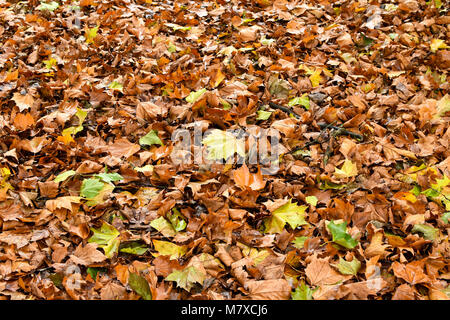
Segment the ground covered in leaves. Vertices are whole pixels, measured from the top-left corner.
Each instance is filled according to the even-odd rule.
[[[99,1],[0,1],[0,230],[0,299],[449,299],[450,144],[448,78],[450,55],[448,2],[439,0],[347,1],[223,0],[209,1]],[[175,163],[171,156],[175,150],[171,135],[177,128],[192,129],[196,123],[202,130],[217,129],[201,141],[201,148],[214,159],[230,156],[227,146],[216,145],[225,130],[239,128],[257,134],[261,128],[277,130],[281,137],[279,169],[274,175],[263,175],[258,165]],[[237,154],[247,158],[251,141]]]

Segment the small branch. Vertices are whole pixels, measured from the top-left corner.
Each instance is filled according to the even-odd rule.
[[[275,109],[278,109],[284,112],[289,114],[293,114],[297,119],[301,119],[301,116],[296,113],[289,108],[276,104],[272,102],[269,102],[269,106]]]

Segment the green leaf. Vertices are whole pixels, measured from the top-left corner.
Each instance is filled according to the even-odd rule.
[[[437,103],[437,112],[435,116],[435,118],[438,117],[442,117],[448,112],[450,112],[450,97],[447,93],[445,96],[440,99]]]
[[[292,300],[313,300],[313,294],[317,289],[312,290],[309,286],[306,285],[304,281],[302,281],[300,285],[294,290],[296,291],[291,292],[291,296]]]
[[[182,270],[176,270],[167,276],[166,279],[168,281],[173,281],[177,282],[177,286],[182,288],[186,290],[186,291],[190,291],[195,282],[196,283],[202,284],[207,276],[194,266],[190,266]]]
[[[156,130],[152,130],[144,136],[139,139],[139,143],[142,145],[148,145],[150,146],[155,144],[156,145],[163,145],[163,143],[158,136],[158,132]]]
[[[340,257],[339,260],[337,267],[340,272],[345,275],[356,275],[361,267],[361,263],[355,258],[350,262],[347,261]]]
[[[258,109],[257,114],[256,120],[266,120],[271,116],[272,112],[269,111],[259,110]]]
[[[450,211],[445,213],[444,213],[442,217],[441,218],[444,222],[444,223],[448,224],[449,223],[450,215]]]
[[[96,197],[103,188],[104,187],[104,183],[102,183],[99,179],[95,178],[91,178],[83,180],[80,193],[80,196],[88,199]]]
[[[438,235],[438,229],[435,228],[431,226],[423,224],[417,224],[412,228],[411,232],[416,233],[421,233],[423,234],[423,238],[427,240],[431,240],[432,241],[436,239]]]
[[[133,290],[138,294],[145,300],[152,300],[152,296],[149,285],[146,279],[135,273],[129,273],[128,283]]]
[[[183,230],[186,228],[187,224],[180,212],[175,208],[173,208],[172,211],[174,213],[169,213],[168,216],[168,218],[172,225],[176,232],[177,231],[178,232]]]
[[[316,206],[318,202],[318,201],[317,197],[313,196],[307,196],[305,199],[305,201],[309,204],[313,206]]]
[[[310,101],[308,96],[306,93],[301,96],[302,97],[297,97],[292,99],[288,102],[288,106],[302,105],[307,110],[309,110],[310,106]]]
[[[136,241],[131,241],[133,242],[123,243],[121,244],[120,249],[119,251],[125,253],[133,254],[138,255],[142,255],[146,253],[148,249],[147,245]]]
[[[43,63],[45,64],[45,68],[47,69],[51,69],[55,66],[57,65],[57,60],[53,58],[48,59],[50,60],[44,60]]]
[[[158,254],[152,254],[155,256],[161,255],[166,256],[166,255],[170,256],[171,260],[180,258],[181,257],[185,254],[187,250],[185,246],[179,246],[173,243],[166,241],[157,240],[153,240],[153,243],[155,248],[158,252]]]
[[[152,221],[151,220],[150,226],[154,228],[166,237],[172,237],[176,235],[176,232],[173,227],[171,223],[167,221],[164,217],[162,217],[162,216],[158,218]]]
[[[77,173],[73,170],[69,170],[69,171],[64,172],[60,174],[55,177],[54,182],[59,183],[57,182],[62,182],[69,178],[70,177],[76,174]]]
[[[192,91],[185,99],[187,102],[192,103],[193,103],[199,99],[199,98],[208,90],[204,88],[197,91]]]
[[[287,203],[275,210],[273,212],[271,217],[265,219],[265,233],[279,233],[283,230],[286,223],[290,225],[292,229],[296,229],[299,226],[309,224],[304,220],[305,216],[305,210],[308,208],[305,206],[299,206],[295,203],[293,203],[291,198]]]
[[[224,131],[217,129],[215,129],[202,140],[202,143],[208,147],[208,151],[207,160],[218,160],[223,159],[225,160],[231,157],[236,153],[244,158],[245,154],[245,145],[242,140],[238,140],[232,133]]]
[[[299,236],[301,237],[296,237],[292,242],[294,246],[295,247],[299,249],[302,249],[304,246],[305,241],[309,238],[305,236]]]
[[[108,86],[109,89],[110,87],[110,89],[118,91],[123,92],[122,89],[123,91],[123,85],[117,81],[115,80],[111,82]]]
[[[120,232],[113,226],[103,222],[103,223],[100,229],[90,228],[93,234],[88,240],[89,243],[98,243],[99,247],[104,249],[106,257],[112,258],[114,254],[118,251],[120,242],[119,235],[120,237]]]
[[[107,271],[107,269],[106,268],[96,267],[89,267],[87,268],[87,272],[91,277],[94,281],[98,278],[97,277],[98,273],[102,272],[103,273]]]
[[[115,181],[119,181],[123,179],[123,178],[120,174],[116,173],[99,173],[101,174],[97,174],[93,177],[95,177],[99,178],[105,182],[109,183]]]
[[[339,224],[335,224],[334,221],[330,221],[330,222],[327,227],[330,232],[332,235],[332,241],[346,248],[351,249],[352,249],[357,246],[358,242],[354,239],[346,232],[347,225],[346,221]]]
[[[41,2],[41,3],[37,8],[38,10],[43,11],[50,11],[52,12],[56,10],[59,6],[59,4],[57,2],[53,1],[49,3]]]

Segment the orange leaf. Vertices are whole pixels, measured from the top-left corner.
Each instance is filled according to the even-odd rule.
[[[21,131],[23,131],[27,129],[35,124],[34,118],[32,117],[30,113],[28,113],[24,114],[20,113],[16,115],[16,116],[13,123],[16,128]]]

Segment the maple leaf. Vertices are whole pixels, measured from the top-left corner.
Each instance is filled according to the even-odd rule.
[[[120,252],[129,253],[127,254],[141,255],[145,254],[148,250],[148,248],[145,244],[141,244],[141,243],[133,241],[133,242],[126,243],[122,243],[119,250]]]
[[[255,174],[250,173],[249,169],[248,168],[245,163],[241,166],[241,167],[233,172],[233,178],[237,185],[245,189],[245,188],[249,188],[253,190],[259,190],[264,188],[266,183],[264,181],[260,170]]]
[[[257,114],[256,120],[265,120],[269,119],[270,115],[271,117],[272,112],[269,111],[259,110],[258,109]]]
[[[99,26],[94,26],[96,27],[90,28],[92,29],[86,28],[85,33],[85,40],[87,44],[93,43],[95,38],[97,37],[97,33],[99,28]]]
[[[245,147],[242,140],[238,140],[232,133],[224,131],[217,129],[215,129],[202,140],[202,144],[206,145],[208,147],[208,151],[207,160],[219,160],[223,159],[226,160],[231,157],[236,153],[244,158],[245,154]]]
[[[266,233],[279,233],[283,230],[286,223],[290,225],[292,229],[296,229],[299,226],[309,224],[304,220],[305,216],[305,210],[308,208],[305,206],[299,206],[295,203],[293,203],[291,198],[287,203],[278,208],[272,212],[272,216],[265,219],[264,224]]]
[[[346,230],[347,228],[347,223],[343,222],[339,224],[335,224],[334,221],[330,221],[327,226],[328,229],[332,235],[332,241],[348,249],[352,249],[357,246],[358,242],[349,235]]]
[[[189,266],[182,270],[176,270],[174,271],[166,277],[166,281],[175,281],[179,287],[184,289],[189,292],[195,283],[203,284],[203,283],[206,278],[206,274],[201,272],[199,269],[194,266]]]
[[[439,39],[432,39],[430,44],[430,48],[431,52],[435,53],[436,51],[440,49],[445,49],[450,47],[445,43],[445,40]]]
[[[306,236],[299,236],[301,237],[296,237],[292,242],[294,246],[295,247],[299,249],[302,249],[304,246],[305,241],[308,239]]]
[[[121,233],[114,227],[104,222],[103,223],[100,229],[90,228],[93,234],[88,240],[89,243],[94,243],[98,244],[100,248],[103,248],[105,252],[105,256],[108,258],[113,258],[114,254],[118,252],[120,241],[119,237]]]

